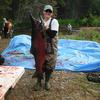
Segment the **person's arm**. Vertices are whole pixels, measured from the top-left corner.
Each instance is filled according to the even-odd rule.
[[[46,31],[47,34],[51,39],[55,37],[57,33],[57,31],[53,30],[52,30],[48,28]]]
[[[54,38],[58,33],[59,28],[59,24],[57,20],[55,19],[53,19],[51,23],[51,24],[50,28],[47,28],[46,33],[47,31],[47,35],[51,38]]]

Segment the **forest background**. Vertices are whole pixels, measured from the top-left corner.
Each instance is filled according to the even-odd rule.
[[[32,11],[34,17],[38,17],[39,12],[41,12],[45,4],[50,4],[54,7],[55,13],[55,15],[59,21],[60,25],[65,25],[69,23],[70,23],[74,26],[78,26],[76,27],[83,26],[100,26],[100,0],[0,0],[0,23],[2,23],[2,20],[5,16],[8,19],[12,19],[12,22],[13,20],[15,24],[29,23],[28,16],[28,12],[31,11]]]
[[[30,32],[31,30],[30,31],[31,26],[29,16],[29,14],[30,10],[35,18],[39,18],[39,12],[42,16],[42,13],[44,5],[49,4],[53,6],[54,10],[54,14],[57,19],[58,19],[60,26],[60,32],[61,38],[65,37],[66,38],[65,34],[67,34],[66,31],[66,27],[69,23],[73,26],[72,27],[76,29],[82,27],[100,27],[100,0],[0,0],[0,30],[2,29],[3,19],[4,18],[10,19],[13,22],[14,26],[14,35],[18,34],[22,34],[24,30],[24,32],[25,34]],[[78,34],[79,35],[71,38],[75,39],[80,39],[91,40],[95,41],[100,42],[100,33],[99,29],[93,30],[89,29],[91,30],[84,32],[86,31],[82,31]],[[67,38],[69,38],[68,36]]]

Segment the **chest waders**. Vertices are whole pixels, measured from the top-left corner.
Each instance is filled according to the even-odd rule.
[[[51,88],[50,83],[51,82],[49,82],[53,71],[55,67],[57,55],[57,41],[58,39],[56,35],[54,38],[48,39],[51,38],[47,36],[47,52],[46,56],[45,69],[45,88],[46,90],[50,90],[50,86]],[[49,29],[51,29],[51,24],[53,19],[52,18],[49,25]]]
[[[51,88],[50,83],[50,81],[49,83],[51,76],[51,75],[53,71],[53,70],[55,67],[57,55],[57,40],[58,40],[57,36],[53,37],[55,38],[49,39],[51,37],[47,36],[47,43],[46,56],[46,60],[44,66],[45,64],[44,70],[43,68],[45,75],[45,88],[46,90],[50,90],[50,86]],[[41,78],[38,77],[37,80],[37,82],[34,88],[36,91],[40,90],[41,88]],[[53,19],[52,18],[49,25],[49,29],[51,29],[51,24]]]

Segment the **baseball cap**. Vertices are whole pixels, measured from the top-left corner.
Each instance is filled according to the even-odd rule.
[[[8,19],[4,18],[2,19],[5,21]]]
[[[45,5],[44,10],[45,11],[49,9],[50,10],[53,12],[53,7],[50,5]]]

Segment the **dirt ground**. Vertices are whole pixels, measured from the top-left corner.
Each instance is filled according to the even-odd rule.
[[[43,89],[44,87],[44,81],[42,81],[43,85],[43,88],[39,91],[35,91],[34,92],[33,87],[36,81],[36,79],[32,79],[32,75],[34,71],[32,70],[28,70],[24,69],[26,70],[24,74],[20,80],[18,82],[14,88],[9,90],[6,95],[6,100],[100,100],[100,83],[96,83],[88,81],[86,77],[86,74],[81,72],[81,73],[70,72],[66,71],[54,71],[52,78],[50,82],[51,82],[52,87],[50,91],[45,91],[47,90]],[[0,42],[0,52],[1,52],[6,48],[9,43],[9,39],[1,39]]]

